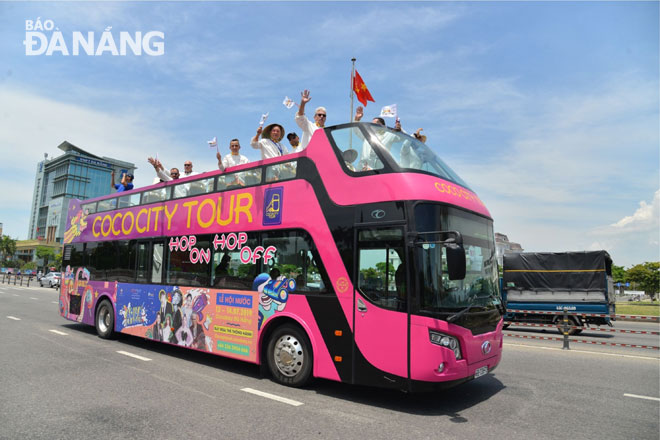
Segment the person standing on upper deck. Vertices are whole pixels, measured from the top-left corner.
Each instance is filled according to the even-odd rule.
[[[188,160],[184,162],[184,169],[183,173],[181,173],[179,177],[182,178],[202,174],[199,172],[194,172],[193,170],[193,166],[192,161]],[[165,175],[170,176],[170,170],[163,166],[163,169],[161,170]]]
[[[223,171],[227,168],[232,167],[238,165],[249,163],[249,159],[239,153],[241,147],[238,139],[231,139],[229,147],[231,152],[223,158],[219,152],[216,155],[218,162],[218,168]]]
[[[306,105],[311,99],[309,90],[304,90],[301,94],[301,100],[298,111],[295,117],[296,124],[302,129],[302,140],[300,144],[300,151],[304,150],[307,146],[312,136],[315,131],[324,127],[327,117],[327,110],[323,107],[316,108],[314,116],[314,122],[311,122],[305,115],[304,111]]]
[[[252,148],[261,150],[261,160],[274,157],[278,157],[289,153],[288,149],[279,142],[284,138],[284,128],[279,124],[273,123],[264,128],[260,126],[257,130],[256,135],[252,138],[251,143]],[[258,140],[260,134],[262,139]]]
[[[119,184],[115,184],[115,172],[113,169],[111,172],[111,187],[117,191],[115,192],[120,192],[132,190],[134,188],[133,181],[133,175],[131,174],[123,173],[121,180]]]
[[[291,132],[286,136],[292,148],[292,153],[296,153],[302,151],[301,145],[300,144],[300,140],[298,136],[295,132]]]
[[[363,143],[361,164],[362,162],[362,170],[370,170],[382,166],[380,162],[368,141],[365,139]],[[389,153],[392,148],[392,145],[400,139],[397,135],[389,131],[383,130],[378,130],[376,134],[381,143]],[[355,122],[359,122],[364,115],[364,108],[358,105],[354,119]],[[385,120],[381,117],[374,117],[370,123],[386,127]],[[400,121],[397,117],[393,131],[397,132],[403,132]]]

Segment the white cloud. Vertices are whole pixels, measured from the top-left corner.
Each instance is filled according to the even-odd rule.
[[[590,90],[551,96],[525,96],[517,94],[513,82],[509,93],[494,93],[484,102],[475,101],[480,113],[492,103],[496,106],[508,94],[518,101],[505,112],[494,115],[511,134],[510,141],[500,141],[499,153],[487,150],[476,158],[468,146],[451,148],[448,161],[482,198],[492,213],[498,232],[504,233],[530,251],[560,251],[590,249],[608,249],[617,265],[630,265],[658,259],[660,192],[656,192],[651,202],[641,201],[637,210],[631,215],[631,202],[658,188],[659,133],[657,83],[629,74],[600,82]]]
[[[140,187],[153,180],[153,171],[146,161],[146,157],[158,152],[162,157],[166,156],[171,164],[182,163],[186,158],[186,149],[165,129],[167,121],[160,120],[161,126],[154,126],[149,116],[137,113],[119,114],[96,110],[83,106],[51,100],[27,92],[0,86],[0,100],[5,110],[0,111],[0,143],[3,159],[1,166],[0,187],[4,188],[1,198],[0,217],[6,234],[25,238],[30,207],[37,163],[42,160],[45,152],[52,158],[63,153],[55,148],[65,140],[95,155],[110,157],[137,164],[136,182]]]
[[[630,216],[626,216],[609,227],[613,231],[618,231],[619,233],[645,231],[653,231],[658,232],[660,229],[660,190],[655,192],[653,199],[650,204],[643,200],[639,203],[640,207],[636,210],[634,214]]]

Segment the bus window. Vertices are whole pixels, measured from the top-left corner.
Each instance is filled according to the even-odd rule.
[[[210,235],[198,235],[196,244],[193,249],[186,249],[185,251],[175,250],[168,251],[168,260],[166,276],[168,284],[190,286],[208,286],[210,283],[210,271],[211,267],[210,250],[212,247]],[[205,256],[209,257],[208,262]]]
[[[119,196],[118,203],[118,208],[125,208],[139,205],[140,201],[140,195],[139,193],[137,194],[132,194],[120,197]]]
[[[148,281],[149,260],[150,258],[149,251],[150,251],[149,247],[150,243],[146,242],[141,242],[137,244],[137,257],[136,278],[136,282],[144,283]]]
[[[117,200],[116,198],[112,198],[110,199],[102,200],[98,202],[98,205],[97,212],[102,212],[112,210],[116,208]]]
[[[213,191],[213,178],[209,178],[192,182],[184,183],[179,184],[174,186],[173,195],[174,198],[179,198],[188,196],[192,196],[201,194],[205,194]]]
[[[406,293],[404,250],[403,236],[402,229],[367,230],[359,232],[359,259],[358,288],[366,297],[379,306],[394,310],[405,311]]]
[[[220,191],[227,189],[231,189],[255,185],[261,183],[261,169],[255,169],[251,170],[226,174],[218,176],[217,186],[217,190]]]
[[[84,266],[83,262],[84,244],[82,243],[74,243],[65,247],[63,262],[63,266],[71,266],[71,269]]]
[[[81,209],[82,211],[87,213],[88,214],[92,214],[97,212],[97,203],[95,202],[91,203],[89,203],[87,204],[81,205]]]
[[[170,188],[172,187],[166,187],[164,188],[159,188],[148,191],[142,192],[142,199],[141,204],[145,204],[163,201],[169,198]]]
[[[324,280],[328,281],[324,269],[320,265],[318,255],[310,236],[305,231],[270,231],[263,233],[263,247],[275,246],[276,250],[275,256],[268,269],[264,268],[264,272],[270,272],[274,271],[280,275],[296,280],[296,292],[327,292]]]
[[[340,150],[340,154],[343,159],[343,164],[349,171],[356,172],[383,169],[383,164],[374,151],[369,141],[362,132],[359,127],[347,127],[330,131],[330,136],[335,146]]]
[[[112,269],[116,266],[117,256],[112,242],[89,242],[91,243],[86,243],[84,257],[84,264],[90,273],[90,279],[95,280],[104,281],[108,280],[108,270]]]
[[[151,283],[160,284],[162,281],[163,255],[164,249],[164,243],[154,243],[153,246],[152,260]]]
[[[124,240],[115,242],[115,250],[117,258],[115,266],[107,271],[108,279],[120,282],[133,282],[135,277],[135,241],[130,241]]]
[[[266,167],[266,181],[267,183],[276,181],[280,181],[292,179],[296,178],[297,165],[296,161],[282,164],[277,164]]]
[[[257,274],[256,272],[257,268],[255,264],[250,263],[246,264],[242,264],[240,257],[240,251],[237,249],[233,251],[228,250],[215,252],[213,258],[213,273],[212,285],[216,288],[225,288],[245,290],[252,290],[252,284]],[[253,233],[248,233],[248,239],[242,248],[249,247],[251,250],[258,246],[257,234]]]

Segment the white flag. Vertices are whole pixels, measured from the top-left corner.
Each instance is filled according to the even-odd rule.
[[[208,141],[209,147],[212,148],[217,147],[217,137],[214,137],[212,140]]]
[[[398,105],[394,104],[393,105],[385,106],[381,109],[381,112],[380,117],[396,117],[398,116],[397,111],[397,106]]]
[[[268,113],[262,114],[259,125],[262,126],[263,126],[268,117],[269,113],[270,112],[266,112]]]
[[[295,103],[294,102],[294,101],[287,96],[285,96],[285,98],[283,102],[283,105],[288,109],[292,108]]]

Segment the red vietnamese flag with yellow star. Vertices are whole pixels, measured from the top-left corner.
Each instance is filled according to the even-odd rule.
[[[364,82],[356,69],[353,80],[353,90],[355,93],[359,102],[366,106],[368,101],[376,102],[371,95]]]

